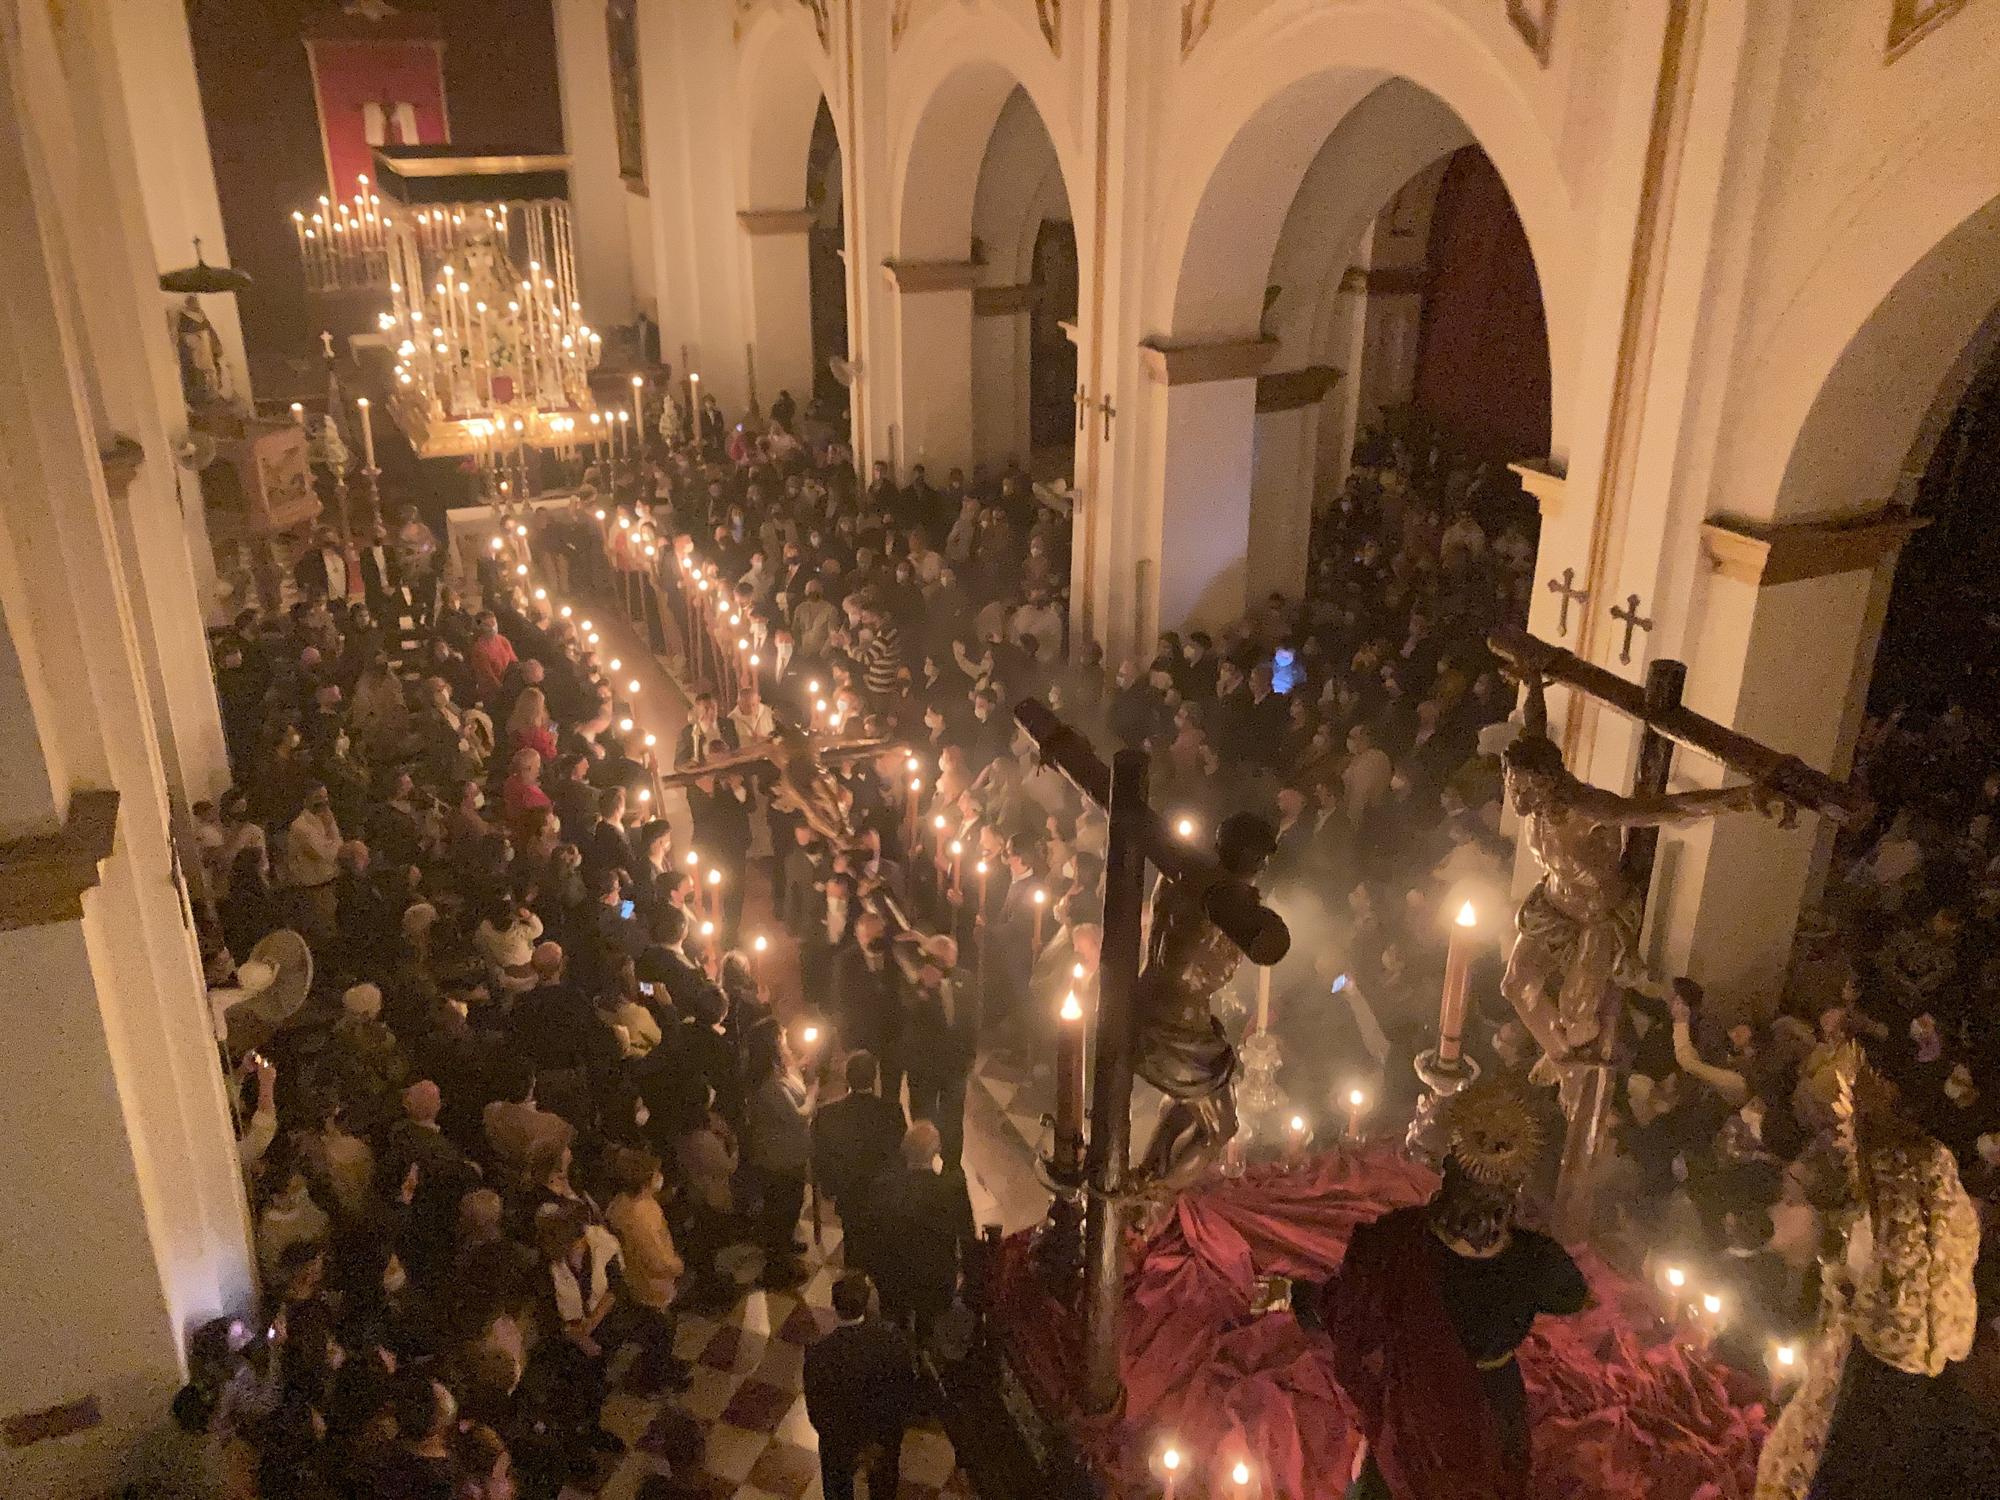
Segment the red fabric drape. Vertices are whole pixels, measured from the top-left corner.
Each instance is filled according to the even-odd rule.
[[[1546,457],[1550,444],[1550,355],[1541,288],[1524,229],[1498,170],[1479,147],[1466,147],[1451,158],[1442,181],[1428,239],[1426,279],[1413,398],[1415,405],[1484,456],[1506,460]]]
[[[1271,1272],[1323,1281],[1340,1262],[1355,1225],[1429,1196],[1435,1177],[1380,1147],[1359,1158],[1330,1153],[1291,1172],[1256,1168],[1241,1182],[1217,1180],[1182,1197],[1171,1220],[1148,1242],[1129,1242],[1121,1366],[1127,1394],[1122,1412],[1108,1419],[1084,1418],[1074,1408],[1080,1324],[1071,1309],[1050,1296],[1029,1260],[1027,1235],[1007,1242],[996,1313],[1015,1367],[1041,1407],[1074,1433],[1112,1500],[1156,1500],[1160,1487],[1147,1468],[1162,1438],[1172,1435],[1213,1494],[1230,1493],[1223,1477],[1239,1457],[1256,1464],[1266,1500],[1338,1500],[1351,1473],[1357,1439],[1348,1405],[1336,1383],[1331,1347],[1287,1315],[1251,1316],[1254,1277]],[[1519,1353],[1533,1427],[1533,1500],[1748,1500],[1767,1421],[1757,1393],[1717,1363],[1654,1333],[1652,1297],[1586,1253],[1578,1256],[1598,1304],[1575,1318],[1542,1319]]]

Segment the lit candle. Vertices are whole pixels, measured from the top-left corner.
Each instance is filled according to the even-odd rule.
[[[305,425],[305,410],[301,402],[292,402],[290,408],[294,421],[302,430]]]
[[[1080,1172],[1083,1154],[1084,1071],[1084,1044],[1083,1009],[1073,989],[1065,997],[1059,1009],[1054,1156],[1057,1173],[1073,1176]]]
[[[1259,966],[1257,970],[1256,1007],[1256,1032],[1268,1032],[1270,1021],[1270,1007],[1272,983],[1272,969],[1267,966]]]
[[[752,955],[753,975],[760,989],[763,983],[763,970],[764,956],[768,948],[768,938],[760,932],[754,938],[752,944]]]
[[[1468,1004],[1471,955],[1476,936],[1477,914],[1469,899],[1460,908],[1453,921],[1448,947],[1439,1023],[1438,1060],[1443,1063],[1457,1063],[1461,1052],[1461,1038]]]
[[[1037,886],[1030,895],[1034,908],[1033,917],[1033,949],[1038,955],[1042,947],[1043,925],[1043,916],[1047,900],[1046,890]]]
[[[366,471],[376,471],[376,461],[372,430],[371,403],[365,396],[357,398],[357,406],[360,417]]]
[[[1164,1483],[1162,1500],[1174,1500],[1180,1471],[1183,1463],[1182,1456],[1176,1447],[1170,1444],[1162,1452],[1160,1462]]]
[[[1230,1478],[1232,1483],[1238,1491],[1247,1494],[1252,1478],[1252,1472],[1246,1461],[1238,1460],[1232,1467]]]
[[[1347,1096],[1347,1116],[1346,1133],[1349,1139],[1361,1139],[1361,1122],[1366,1111],[1368,1101],[1365,1092],[1357,1087],[1350,1090]]]
[[[1192,819],[1187,817],[1181,817],[1176,824],[1176,831],[1179,837],[1185,840],[1192,839],[1196,829],[1196,825]]]

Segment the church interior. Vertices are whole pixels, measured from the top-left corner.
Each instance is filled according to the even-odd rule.
[[[16,1015],[0,1057],[0,1494],[56,1500],[1029,1500],[1812,1500],[2000,1494],[2000,87],[2000,0],[0,0],[0,477],[0,943]]]

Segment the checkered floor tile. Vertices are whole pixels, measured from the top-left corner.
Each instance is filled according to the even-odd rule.
[[[806,1414],[802,1385],[805,1348],[835,1323],[830,1291],[840,1271],[838,1224],[827,1209],[819,1238],[804,1258],[811,1276],[793,1291],[769,1291],[755,1285],[763,1260],[757,1252],[733,1251],[722,1260],[743,1293],[725,1314],[679,1316],[675,1352],[693,1366],[690,1388],[677,1395],[646,1400],[622,1392],[608,1400],[603,1422],[631,1448],[598,1492],[598,1500],[631,1500],[646,1475],[670,1473],[694,1493],[717,1500],[822,1500],[816,1435]],[[962,1500],[974,1493],[958,1468],[950,1440],[935,1422],[905,1435],[900,1500]],[[703,1455],[691,1472],[676,1472],[666,1458],[673,1421],[670,1410],[694,1417],[705,1431]],[[810,1220],[802,1220],[802,1230],[810,1240]]]

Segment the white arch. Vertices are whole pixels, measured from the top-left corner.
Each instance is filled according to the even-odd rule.
[[[936,11],[904,39],[900,53],[912,60],[897,89],[906,106],[898,111],[891,147],[892,255],[901,260],[963,259],[969,252],[974,202],[982,163],[1003,107],[1017,86],[1025,91],[1053,145],[1066,184],[1082,181],[1075,123],[1063,105],[1066,95],[1061,70],[1037,32],[985,9],[972,13],[949,8]]]
[[[743,208],[765,210],[795,209],[804,205],[810,148],[820,102],[826,100],[839,134],[841,123],[830,64],[804,11],[794,5],[760,14],[744,37],[739,64],[739,96],[745,126],[740,144]]]
[[[1403,79],[1442,103],[1495,163],[1524,226],[1543,291],[1551,351],[1554,447],[1563,452],[1587,295],[1576,211],[1551,138],[1536,115],[1529,87],[1540,76],[1524,48],[1492,49],[1480,29],[1434,0],[1369,1],[1245,24],[1209,57],[1198,53],[1184,87],[1189,96],[1224,102],[1225,108],[1187,112],[1168,158],[1181,164],[1162,208],[1152,284],[1158,288],[1155,333],[1176,339],[1241,338],[1256,329],[1264,283],[1297,190],[1334,129],[1386,81]]]
[[[1890,498],[1936,408],[1954,406],[1975,370],[1964,354],[2000,304],[2000,153],[1992,149],[1990,125],[1967,114],[1953,139],[1934,142],[1910,170],[1885,183],[1836,233],[1807,280],[1761,337],[1735,386],[1741,397],[1720,470],[1731,475],[1732,503],[1772,518],[1863,510]]]

